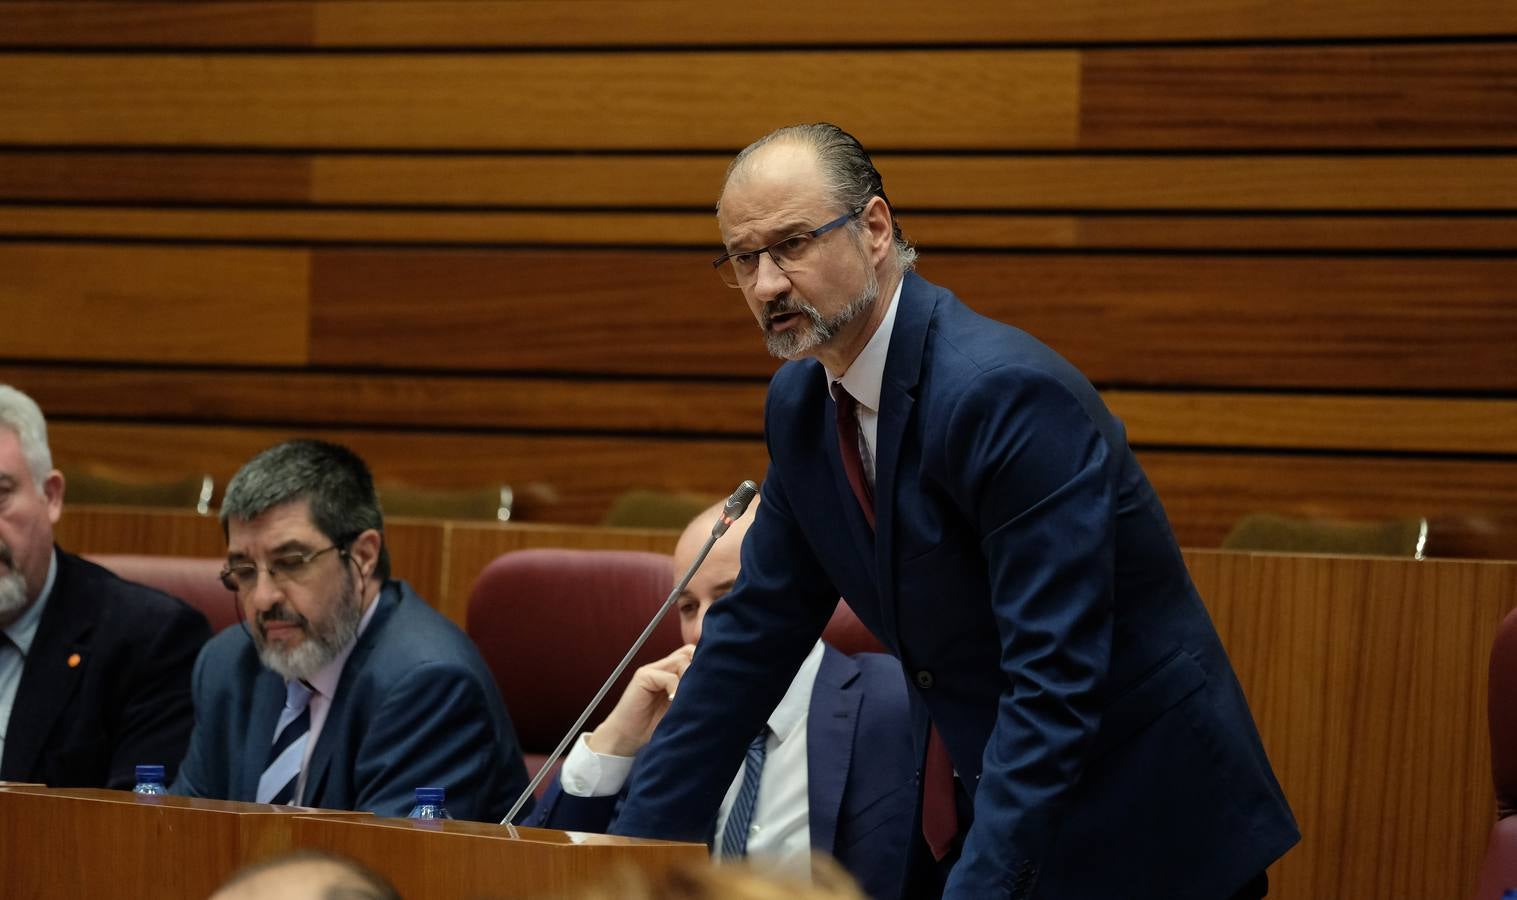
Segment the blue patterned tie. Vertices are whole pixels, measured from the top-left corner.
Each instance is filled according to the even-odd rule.
[[[770,730],[766,725],[749,745],[746,756],[742,783],[729,813],[722,835],[722,858],[739,859],[746,856],[748,837],[757,800]]]
[[[260,778],[255,802],[285,805],[293,801],[303,759],[310,725],[309,701],[312,693],[300,680],[287,683],[287,698],[276,727],[274,739],[266,766]]]

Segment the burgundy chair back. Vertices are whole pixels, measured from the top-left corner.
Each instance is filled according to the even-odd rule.
[[[1500,900],[1506,889],[1517,888],[1517,609],[1502,621],[1493,645],[1490,663],[1488,709],[1494,787],[1498,806],[1498,819],[1492,828],[1476,894],[1476,900]]]
[[[88,558],[124,579],[146,585],[183,600],[204,614],[214,633],[239,622],[234,595],[225,588],[218,577],[225,560],[214,558],[119,554],[89,554]]]
[[[669,556],[647,552],[534,549],[507,553],[488,564],[471,587],[466,628],[496,678],[527,759],[529,772],[535,773],[667,597],[674,583]],[[607,715],[637,667],[665,656],[680,645],[678,617],[672,610],[587,722],[589,728]]]

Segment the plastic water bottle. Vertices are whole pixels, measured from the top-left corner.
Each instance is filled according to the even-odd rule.
[[[445,789],[440,787],[422,787],[415,790],[415,805],[409,813],[407,818],[426,820],[452,819],[445,806]]]
[[[141,795],[165,795],[167,790],[164,784],[165,770],[164,765],[136,765],[135,770],[136,784],[132,792]]]

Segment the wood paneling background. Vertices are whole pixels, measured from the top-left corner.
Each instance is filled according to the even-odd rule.
[[[927,16],[906,2],[771,3],[764,14],[688,0],[245,2],[0,2],[0,378],[30,391],[50,413],[60,462],[163,474],[205,470],[223,482],[251,451],[294,433],[334,435],[361,447],[381,479],[450,488],[500,482],[533,486],[533,516],[590,524],[630,486],[718,494],[762,472],[761,397],[772,368],[741,300],[706,271],[718,239],[711,211],[727,159],[747,142],[782,123],[837,120],[872,149],[924,273],[984,312],[1037,334],[1089,373],[1122,417],[1187,546],[1215,546],[1237,518],[1255,510],[1343,518],[1429,516],[1488,536],[1474,551],[1517,558],[1517,145],[1517,8],[1508,2],[1153,0],[1127,4],[943,1]]]

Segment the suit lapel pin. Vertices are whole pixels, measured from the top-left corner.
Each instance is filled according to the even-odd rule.
[[[67,661],[68,668],[77,668],[81,661],[81,655],[76,652],[69,654]]]

